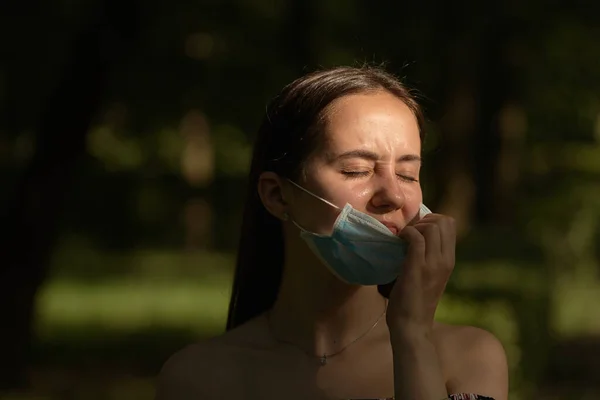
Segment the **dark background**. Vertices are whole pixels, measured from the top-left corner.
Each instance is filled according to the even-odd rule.
[[[153,379],[168,356],[183,345],[223,331],[252,139],[267,103],[286,82],[319,67],[381,63],[421,92],[429,121],[423,177],[426,204],[434,210],[454,216],[460,224],[458,263],[439,312],[440,321],[478,325],[495,333],[506,346],[511,370],[511,399],[600,399],[600,22],[600,1],[449,1],[235,0],[208,1],[64,0],[3,1],[0,5],[0,381],[1,399],[145,399],[153,397]]]

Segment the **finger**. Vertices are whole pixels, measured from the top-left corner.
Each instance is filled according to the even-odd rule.
[[[456,226],[453,218],[445,215],[432,213],[425,216],[415,225],[419,225],[422,223],[434,223],[438,225],[440,229],[441,243],[441,252],[446,255],[454,254],[456,245]]]
[[[418,222],[432,222],[437,221],[445,217],[444,215],[435,213],[430,213],[420,218]]]
[[[455,220],[451,217],[446,216],[441,219],[439,225],[440,229],[441,243],[441,250],[442,254],[445,259],[449,260],[449,261],[453,267],[455,259],[456,243],[456,225]]]
[[[425,263],[425,259],[426,245],[425,239],[419,231],[412,226],[407,226],[400,232],[399,236],[407,242],[408,242],[408,249],[405,264],[414,263],[421,265]]]
[[[421,221],[413,227],[419,231],[425,240],[425,259],[428,264],[432,264],[441,259],[442,257],[442,246],[441,231],[437,221],[435,222],[423,222]]]

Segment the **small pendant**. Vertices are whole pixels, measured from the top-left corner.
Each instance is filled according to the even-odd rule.
[[[319,358],[319,362],[321,366],[322,366],[326,365],[327,361],[327,357],[328,356],[324,355],[323,356]]]

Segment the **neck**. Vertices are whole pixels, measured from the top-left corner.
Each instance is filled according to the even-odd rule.
[[[270,324],[276,339],[291,343],[305,351],[317,356],[336,353],[368,331],[378,320],[385,310],[387,301],[379,293],[376,286],[361,286],[345,284],[334,276],[305,248],[300,254],[309,255],[303,258],[292,256],[298,252],[286,251],[290,256],[286,260],[278,298],[270,313]]]

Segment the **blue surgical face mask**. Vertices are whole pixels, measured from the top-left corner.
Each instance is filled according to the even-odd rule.
[[[398,276],[406,254],[408,245],[406,241],[396,236],[384,225],[376,219],[353,208],[350,204],[346,204],[342,209],[334,224],[332,233],[328,236],[307,231],[292,220],[301,231],[301,236],[311,249],[336,277],[349,284],[368,285],[382,285],[390,283]],[[294,182],[289,181],[295,186],[314,197],[339,210],[339,207],[305,189]],[[420,218],[432,212],[424,205],[420,205]]]

